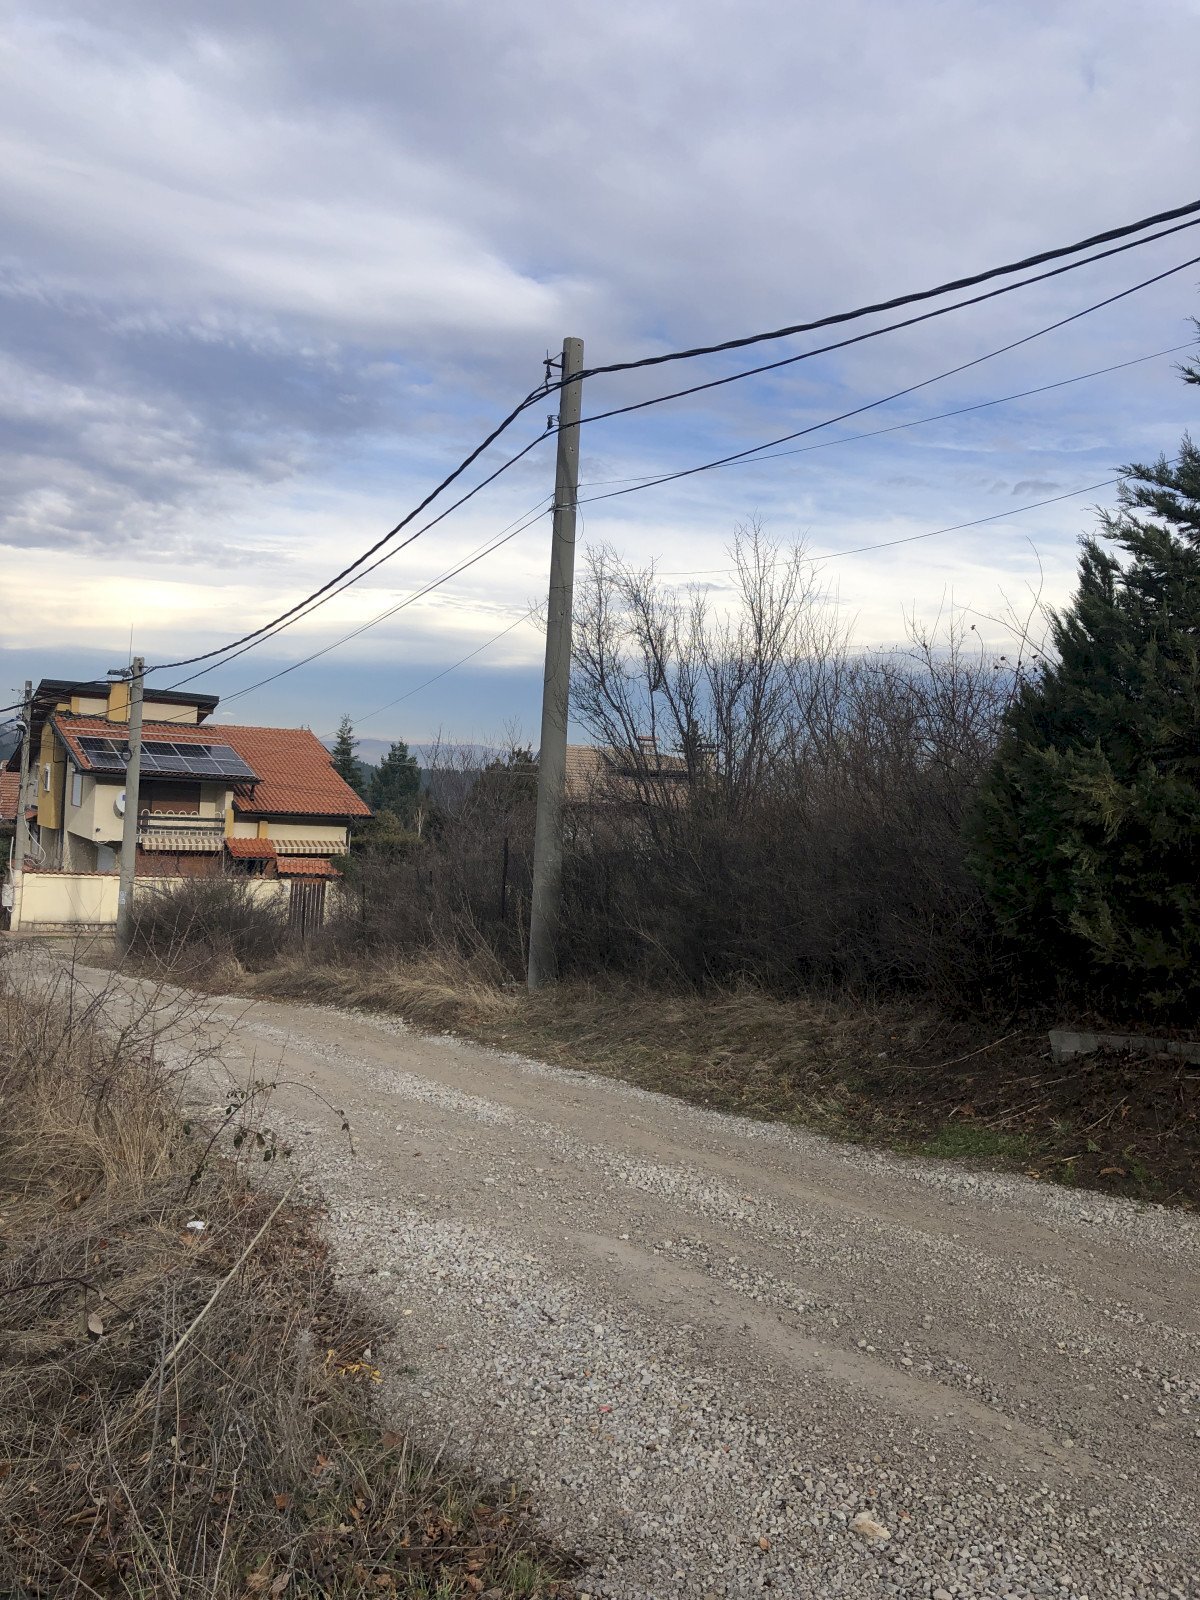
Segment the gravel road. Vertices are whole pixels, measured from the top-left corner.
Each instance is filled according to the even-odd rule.
[[[1194,1216],[947,1165],[888,1157],[776,1126],[714,1114],[605,1080],[415,1032],[392,1020],[297,1005],[220,1000],[232,1069],[289,1079],[271,1105],[311,1189],[323,1199],[341,1270],[381,1306],[397,1331],[385,1364],[388,1402],[424,1443],[531,1487],[554,1535],[585,1555],[580,1594],[619,1600],[662,1596],[999,1597],[1200,1596],[1200,1224]],[[309,1088],[347,1108],[355,1155]]]

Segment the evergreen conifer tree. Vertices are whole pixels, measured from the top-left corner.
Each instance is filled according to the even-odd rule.
[[[1185,436],[1177,460],[1127,468],[1116,513],[1102,513],[1102,537],[1084,540],[1077,593],[1069,608],[1051,619],[1056,660],[1017,692],[994,767],[982,788],[971,837],[974,864],[1000,925],[1032,972],[1089,983],[1126,1006],[1193,1008],[1200,1002],[1200,450]],[[1184,368],[1186,381],[1200,383],[1200,372]]]
[[[358,794],[362,792],[362,773],[360,763],[355,752],[358,742],[354,734],[352,723],[349,714],[343,714],[337,730],[331,754],[333,767],[339,774]]]
[[[370,788],[370,803],[376,811],[388,811],[405,824],[410,824],[415,813],[420,793],[420,769],[416,757],[411,755],[405,742],[394,741],[373,775]]]

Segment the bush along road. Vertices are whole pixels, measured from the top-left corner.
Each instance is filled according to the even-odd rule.
[[[1200,1597],[1200,1223],[1191,1213],[882,1153],[684,1104],[608,1080],[413,1032],[395,1020],[286,1003],[217,1000],[231,1069],[277,1083],[268,1116],[292,1150],[293,1175],[322,1200],[339,1272],[366,1290],[397,1335],[382,1361],[385,1398],[422,1443],[529,1486],[554,1538],[583,1554],[577,1593],[616,1600],[673,1595],[1004,1597]],[[315,1095],[346,1111],[354,1147]]]

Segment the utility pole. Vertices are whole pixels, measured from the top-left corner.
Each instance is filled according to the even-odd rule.
[[[32,680],[26,680],[24,685],[23,710],[24,728],[22,738],[12,874],[13,900],[11,927],[19,928],[20,910],[17,900],[18,894],[23,895],[25,860],[29,850],[29,833],[26,811],[28,803],[28,785],[31,760]]]
[[[569,336],[563,341],[557,455],[547,626],[527,983],[531,993],[558,978],[558,939],[561,910],[563,815],[572,641],[572,606],[582,389],[583,341]]]
[[[139,815],[139,799],[144,687],[144,658],[138,657],[132,661],[130,671],[130,696],[128,708],[128,743],[130,754],[125,776],[125,806],[123,821],[118,898],[117,936],[119,949],[123,952],[128,947],[132,933],[132,918]]]

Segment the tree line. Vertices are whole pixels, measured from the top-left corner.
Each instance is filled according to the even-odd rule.
[[[733,590],[678,589],[602,547],[591,552],[576,590],[572,712],[604,754],[607,789],[571,806],[564,868],[564,968],[581,976],[612,972],[672,986],[748,980],[783,990],[830,986],[932,992],[950,1001],[1068,996],[1124,1014],[1192,1014],[1200,994],[1200,453],[1186,435],[1174,459],[1128,466],[1114,509],[1082,543],[1076,594],[1065,608],[1009,618],[1010,647],[991,649],[961,613],[927,629],[913,623],[903,649],[859,650],[803,548],[779,543],[751,524],[732,541]],[[416,759],[397,741],[364,788],[371,805],[409,831],[403,848],[382,828],[350,864],[354,912],[338,935],[376,953],[445,941],[489,954],[516,976],[523,970],[537,760],[516,745],[483,770],[463,751],[434,756],[435,797],[427,795]],[[363,790],[349,721],[342,719],[333,764]],[[423,793],[434,823],[414,845],[411,826]]]

